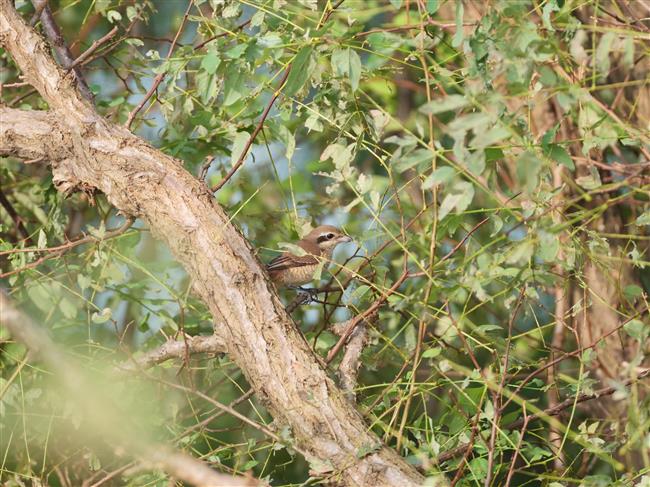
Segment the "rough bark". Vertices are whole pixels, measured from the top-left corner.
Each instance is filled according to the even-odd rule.
[[[218,326],[214,332],[225,342],[227,351],[276,420],[290,426],[296,443],[318,469],[349,485],[421,485],[424,478],[368,429],[361,416],[314,358],[313,353],[288,315],[250,246],[206,188],[182,168],[181,162],[157,150],[125,129],[107,122],[78,94],[71,79],[55,64],[38,35],[22,20],[8,0],[0,0],[0,39],[28,80],[55,111],[50,124],[60,151],[68,148],[73,156],[53,161],[54,172],[72,177],[69,186],[90,185],[103,192],[115,207],[146,222],[153,233],[166,243],[193,280],[195,291],[209,308]],[[2,145],[26,136],[5,109],[1,118]],[[46,116],[31,114],[42,123]],[[47,155],[54,158],[58,152],[48,150]],[[1,153],[11,152],[8,146]]]

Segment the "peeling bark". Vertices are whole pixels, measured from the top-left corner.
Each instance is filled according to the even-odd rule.
[[[424,478],[394,451],[384,446],[376,435],[369,431],[362,417],[321,367],[283,306],[250,246],[205,186],[183,169],[181,162],[159,151],[125,129],[105,121],[76,90],[72,79],[56,66],[40,38],[18,15],[8,0],[0,0],[0,38],[28,81],[37,89],[53,110],[52,115],[24,111],[19,117],[30,116],[42,123],[49,119],[52,130],[41,147],[19,122],[14,112],[2,111],[0,153],[20,155],[25,149],[15,147],[20,137],[22,145],[56,159],[55,172],[72,178],[68,184],[92,186],[103,192],[115,208],[146,221],[154,234],[164,242],[193,279],[195,292],[208,306],[218,326],[214,332],[225,344],[227,351],[278,423],[289,424],[297,445],[307,453],[307,460],[318,465],[320,472],[348,485],[387,486],[411,486],[423,484]]]

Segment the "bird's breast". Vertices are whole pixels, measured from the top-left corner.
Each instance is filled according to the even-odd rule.
[[[313,280],[316,271],[318,267],[318,263],[314,265],[311,265],[285,269],[273,276],[273,280],[279,285],[287,286],[288,285],[299,285],[307,283]]]

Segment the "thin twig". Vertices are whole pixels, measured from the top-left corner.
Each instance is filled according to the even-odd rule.
[[[138,105],[132,110],[128,116],[125,126],[129,130],[135,118],[157,89],[166,75],[166,71],[163,71],[157,75],[152,84],[152,85]],[[184,27],[190,11],[193,4],[193,0],[189,0],[187,8],[182,19],[181,24],[178,29],[167,54],[166,61],[168,61],[172,55],[175,47]]]
[[[488,451],[488,460],[487,473],[484,486],[489,487],[492,481],[495,449],[496,438],[502,411],[501,404],[506,380],[514,322],[521,306],[525,293],[525,287],[522,287],[517,300],[516,306],[509,320],[508,327],[508,334],[505,349],[501,377],[499,384],[498,389],[493,396],[494,415],[492,419],[492,425]]]
[[[120,371],[133,371],[145,369],[173,358],[186,358],[189,354],[208,353],[218,353],[225,352],[225,343],[221,338],[215,335],[205,336],[186,336],[184,333],[184,341],[169,340],[160,346],[138,357],[132,357],[115,368]]]
[[[101,46],[107,42],[115,36],[119,30],[117,26],[116,26],[105,35],[99,39],[95,40],[90,47],[75,59],[68,69],[72,69],[78,65],[83,63],[87,59]]]
[[[206,45],[214,40],[228,35],[231,32],[226,32],[219,34],[215,35],[200,43],[195,46],[194,49],[195,51],[200,49],[204,47]],[[235,29],[236,31],[241,30],[247,26],[251,21],[251,19],[249,19],[241,24]]]
[[[120,235],[127,231],[132,225],[136,218],[128,216],[123,225],[116,229],[107,231],[101,240],[93,236],[86,236],[59,246],[53,248],[43,249],[31,249],[34,252],[49,252],[48,254],[31,263],[19,268],[0,274],[0,278],[4,278],[24,271],[36,267],[45,261],[59,256],[71,249],[80,245],[96,241],[106,240]],[[29,252],[30,249],[15,249],[24,252]],[[6,251],[2,254],[13,253],[15,251]]]
[[[384,293],[365,311],[353,319],[344,331],[342,332],[339,340],[329,352],[326,359],[326,363],[330,363],[336,356],[350,336],[357,324],[366,319],[376,312],[391,295],[394,294],[401,285],[410,275],[407,269],[402,274],[395,282],[388,291]]]
[[[568,358],[582,355],[585,351],[595,347],[605,339],[621,330],[626,324],[635,319],[640,317],[649,311],[647,307],[642,310],[629,317],[618,325],[596,339],[592,343],[587,346],[579,348],[571,352],[567,352],[555,359],[550,361],[539,367],[528,375],[517,387],[512,393],[507,401],[501,406],[502,411],[512,402],[517,395],[525,386],[532,379],[550,367],[552,367]]]
[[[506,478],[505,487],[509,487],[514,472],[514,468],[518,457],[520,453],[523,440],[530,418],[526,411],[526,403],[524,402],[522,406],[523,412],[523,417],[524,421],[521,429],[520,434],[518,441],[509,469],[508,473]]]
[[[70,69],[75,60],[66,43],[56,22],[49,6],[47,0],[31,0],[37,12],[40,10],[40,17],[44,32],[52,44],[61,64],[64,69]],[[86,82],[81,70],[78,66],[71,69],[76,79],[79,92],[89,101],[93,102],[93,95]]]
[[[332,6],[332,8],[327,11],[327,12],[319,22],[317,26],[317,29],[324,25],[337,8],[343,4],[345,0],[338,0],[338,2]]]
[[[30,235],[23,222],[21,218],[11,203],[6,197],[4,193],[0,187],[0,203],[4,208],[14,222],[17,230],[24,238],[29,245],[33,244],[31,240]]]
[[[368,324],[377,317],[376,313],[367,319],[357,324],[352,333],[345,352],[338,369],[338,374],[342,388],[353,401],[356,397],[355,390],[357,383],[358,372],[361,362],[360,358],[368,338]],[[334,325],[330,328],[333,333],[338,334],[344,332],[348,324],[347,322],[341,322]]]
[[[529,415],[506,426],[509,430],[521,427],[526,423],[547,416],[556,416],[566,409],[573,407],[576,404],[610,395],[619,390],[621,386],[629,386],[639,382],[650,375],[650,368],[642,370],[635,378],[623,381],[617,385],[604,388],[596,391],[590,394],[582,394],[576,398],[569,398],[555,406],[544,410],[539,413]],[[438,464],[443,463],[457,456],[465,451],[467,447],[467,442],[439,455],[436,460]]]
[[[479,429],[479,420],[481,415],[480,410],[476,415],[473,423],[472,428],[470,439],[466,445],[463,445],[466,447],[465,452],[461,461],[459,464],[459,467],[449,487],[454,487],[461,477],[464,471],[467,464],[467,461],[473,449],[476,436]]]
[[[243,149],[237,161],[223,179],[211,188],[211,192],[215,192],[222,188],[232,177],[238,169],[242,166],[247,155],[255,139],[261,130],[266,119],[274,103],[279,96],[291,69],[290,63],[285,70],[283,77],[282,77],[274,94],[265,109],[258,123]]]
[[[47,0],[41,0],[39,4],[35,6],[35,11],[29,23],[31,27],[35,26],[41,16],[42,13],[44,9],[48,4]]]

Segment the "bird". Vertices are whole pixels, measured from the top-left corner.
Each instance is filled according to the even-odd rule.
[[[266,269],[273,282],[279,287],[295,288],[312,281],[321,262],[331,260],[333,252],[338,244],[353,240],[338,228],[330,225],[321,225],[309,232],[302,240],[295,244],[306,252],[299,256],[286,251],[266,264]]]

